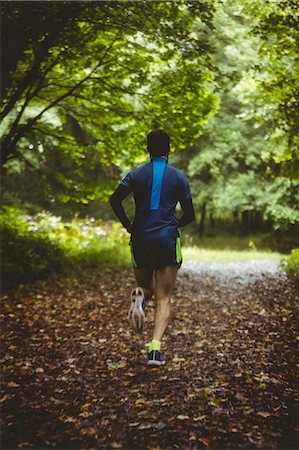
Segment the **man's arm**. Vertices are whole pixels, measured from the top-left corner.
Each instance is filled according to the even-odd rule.
[[[122,205],[122,201],[133,191],[128,187],[121,184],[120,184],[113,194],[111,195],[110,200],[110,204],[115,214],[122,224],[124,228],[126,228],[129,233],[131,232],[131,223],[129,219],[126,214]]]
[[[183,214],[181,218],[178,221],[177,227],[183,227],[189,224],[193,221],[195,217],[193,205],[191,196],[190,198],[186,200],[180,201],[180,204],[182,208]]]

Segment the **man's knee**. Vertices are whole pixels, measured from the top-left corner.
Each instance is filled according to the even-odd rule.
[[[166,309],[170,309],[170,296],[168,295],[156,295],[156,302],[158,307],[158,304],[161,308]]]
[[[141,286],[145,292],[145,295],[147,300],[151,299],[154,294],[154,292],[152,288],[146,287]]]

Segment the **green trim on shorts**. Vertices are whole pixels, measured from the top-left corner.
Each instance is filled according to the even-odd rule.
[[[130,239],[130,244],[129,242],[131,253],[131,261],[134,268],[137,268],[137,265],[134,254],[132,241]]]
[[[180,237],[177,237],[176,240],[176,259],[177,263],[180,263],[182,260],[182,255],[181,242]]]

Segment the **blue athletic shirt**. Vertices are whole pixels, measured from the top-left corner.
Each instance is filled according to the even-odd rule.
[[[179,236],[177,228],[177,221],[175,210],[177,203],[191,199],[191,194],[189,184],[184,174],[168,163],[166,158],[160,157],[155,157],[150,162],[139,167],[129,172],[126,177],[122,180],[121,185],[125,186],[133,192],[134,196],[136,210],[135,217],[132,227],[132,237],[139,239],[154,239],[168,237],[175,237]]]

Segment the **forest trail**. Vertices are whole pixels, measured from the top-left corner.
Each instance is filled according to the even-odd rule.
[[[86,274],[85,281],[79,280],[23,288],[15,293],[4,296],[2,302],[2,339],[4,343],[2,354],[3,379],[1,400],[2,414],[3,448],[57,448],[61,449],[136,448],[296,448],[295,431],[295,405],[296,395],[295,372],[296,345],[295,328],[295,307],[299,297],[294,285],[276,267],[258,264],[249,267],[244,262],[243,269],[236,273],[235,266],[200,266],[185,264],[179,274],[173,298],[173,319],[162,349],[168,362],[164,368],[149,370],[146,365],[146,343],[151,339],[154,305],[151,301],[147,306],[146,329],[142,336],[137,336],[129,329],[127,321],[128,297],[134,283],[132,270],[110,271]]]

